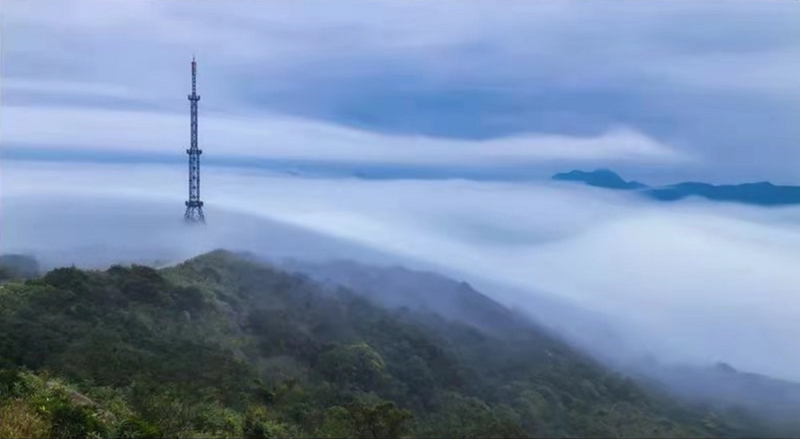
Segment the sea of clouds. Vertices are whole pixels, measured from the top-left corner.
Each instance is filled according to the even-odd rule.
[[[626,193],[555,182],[483,182],[464,180],[366,180],[355,178],[319,178],[236,168],[204,167],[202,192],[209,224],[204,228],[186,228],[181,222],[186,181],[183,167],[163,165],[52,163],[8,160],[0,168],[2,196],[0,207],[0,240],[3,252],[34,253],[46,265],[71,264],[98,266],[116,261],[172,262],[216,248],[255,251],[271,255],[319,259],[350,258],[373,264],[400,264],[439,271],[474,283],[485,293],[509,305],[526,310],[526,292],[546,294],[601,314],[648,352],[666,360],[700,363],[727,361],[738,368],[799,380],[800,352],[796,348],[800,325],[800,271],[800,207],[764,208],[693,200],[662,204]]]

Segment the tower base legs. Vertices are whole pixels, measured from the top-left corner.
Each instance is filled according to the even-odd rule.
[[[203,211],[202,206],[187,206],[185,214],[184,219],[186,223],[195,224],[205,224],[205,220]]]

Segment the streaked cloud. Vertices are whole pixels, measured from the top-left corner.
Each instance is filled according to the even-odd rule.
[[[380,162],[429,165],[444,164],[517,164],[547,160],[626,160],[663,162],[689,160],[685,156],[647,136],[627,128],[617,128],[597,136],[584,137],[547,134],[532,134],[486,140],[471,140],[374,133],[326,123],[283,116],[241,117],[236,118],[223,115],[205,115],[200,133],[203,146],[218,155],[284,159],[299,159],[352,162]],[[166,145],[181,144],[185,136],[186,116],[166,113],[100,110],[67,107],[5,106],[0,109],[5,125],[3,140],[11,145],[18,144],[73,149],[78,145],[85,150],[164,153]],[[41,120],[58,121],[42,127]]]
[[[528,160],[554,156],[543,140],[562,140],[571,145],[560,157],[623,166],[637,173],[637,161],[663,161],[676,178],[792,181],[800,136],[798,99],[800,46],[794,30],[800,23],[794,3],[733,1],[724,4],[684,2],[615,3],[522,3],[500,9],[491,4],[372,3],[355,5],[333,2],[265,4],[246,0],[232,4],[187,1],[114,3],[71,1],[13,2],[3,8],[4,108],[34,107],[41,112],[40,130],[24,117],[12,138],[32,149],[40,139],[61,117],[86,129],[82,136],[69,136],[70,148],[93,148],[108,135],[80,118],[95,117],[89,110],[108,111],[106,122],[112,122],[129,110],[130,128],[148,127],[163,147],[181,153],[186,130],[166,114],[186,116],[187,62],[193,52],[200,59],[201,129],[208,129],[208,141],[228,128],[243,129],[240,136],[215,146],[218,155],[245,148],[263,137],[273,143],[259,143],[258,149],[275,149],[275,156],[287,157],[284,137],[257,133],[250,125],[257,124],[304,140],[301,156],[342,150],[303,136],[305,130],[325,132],[334,139],[349,138],[376,143],[356,146],[353,155],[406,163],[405,153],[388,150],[414,144],[461,145],[449,159],[458,161],[461,150],[481,149],[486,157],[500,144],[524,145],[534,151],[508,155]],[[615,148],[597,146],[621,132],[630,134]],[[444,160],[442,150],[428,156]],[[118,148],[121,142],[110,142],[104,148]],[[19,122],[20,113],[6,117]]]

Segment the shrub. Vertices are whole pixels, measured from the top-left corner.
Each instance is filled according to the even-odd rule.
[[[69,403],[65,401],[59,401],[53,408],[51,414],[52,423],[49,437],[58,438],[72,438],[103,437],[107,436],[109,432],[109,428],[99,417],[98,413],[88,407],[75,405]]]
[[[19,398],[15,398],[0,407],[0,438],[4,439],[9,438],[35,438],[47,436],[50,429],[49,422],[42,417],[30,403]]]

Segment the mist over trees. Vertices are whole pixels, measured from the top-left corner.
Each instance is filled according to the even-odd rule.
[[[224,251],[216,251],[160,271],[144,266],[115,266],[100,272],[61,267],[31,280],[4,282],[0,288],[0,391],[1,436],[198,437],[396,437],[709,436],[752,435],[759,423],[748,423],[720,412],[682,405],[607,370],[550,335],[521,320],[491,331],[423,309],[386,308],[349,289],[324,287],[306,277],[292,274]],[[508,310],[476,304],[490,318],[506,319]]]

